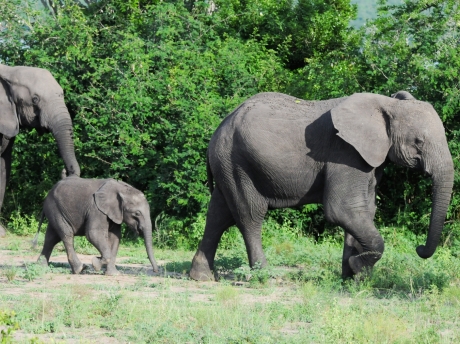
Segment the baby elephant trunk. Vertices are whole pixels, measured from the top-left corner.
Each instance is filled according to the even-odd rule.
[[[150,219],[146,224],[145,228],[143,228],[144,239],[147,253],[150,262],[152,266],[154,272],[158,272],[158,267],[156,261],[154,257],[153,249],[152,236],[152,225]]]

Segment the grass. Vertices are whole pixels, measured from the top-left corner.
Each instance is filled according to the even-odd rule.
[[[307,238],[283,236],[272,240],[265,248],[270,267],[266,269],[248,269],[243,240],[236,242],[233,250],[218,250],[216,264],[222,277],[219,283],[212,282],[200,283],[183,278],[153,277],[146,274],[126,275],[113,279],[100,275],[72,276],[64,265],[46,268],[26,262],[34,260],[24,239],[13,236],[0,240],[0,249],[24,257],[25,264],[16,265],[9,263],[0,267],[3,278],[0,283],[0,314],[8,314],[6,327],[10,329],[8,336],[23,342],[73,341],[95,343],[104,337],[114,338],[120,342],[151,343],[419,343],[454,343],[460,341],[460,260],[455,247],[440,247],[433,258],[424,261],[417,257],[415,251],[416,243],[405,239],[395,230],[383,229],[387,245],[383,259],[377,264],[371,277],[361,282],[353,281],[342,283],[340,276],[342,243],[327,238],[317,242]],[[158,249],[155,254],[162,268],[180,273],[189,269],[193,251]],[[144,246],[121,246],[119,256],[126,257],[126,262],[146,264]],[[93,252],[83,243],[78,250]]]

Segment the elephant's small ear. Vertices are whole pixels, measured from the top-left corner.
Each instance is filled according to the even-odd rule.
[[[15,105],[9,95],[8,86],[7,82],[0,78],[0,133],[4,135],[9,137],[13,137],[17,135],[19,131],[19,124],[17,115]]]
[[[109,217],[113,222],[117,224],[121,224],[123,220],[123,195],[119,191],[119,186],[117,180],[110,179],[102,185],[94,194],[94,198],[96,205],[100,211]]]
[[[385,160],[389,150],[391,141],[387,133],[387,126],[380,105],[379,97],[383,96],[365,93],[352,95],[336,107],[331,110],[332,121],[334,126],[338,131],[337,135],[355,148],[366,162],[373,167],[379,167]]]
[[[391,95],[391,97],[396,99],[403,100],[412,100],[416,99],[412,94],[406,91],[399,91]]]

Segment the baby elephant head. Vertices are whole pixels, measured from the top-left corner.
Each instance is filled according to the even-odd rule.
[[[152,243],[152,224],[150,216],[150,207],[143,193],[140,191],[125,183],[111,179],[100,187],[94,195],[94,199],[97,207],[103,213],[112,221],[117,224],[126,223],[131,229],[137,233],[142,232],[144,236],[145,244],[148,256],[154,271],[157,272],[158,268],[154,257]]]

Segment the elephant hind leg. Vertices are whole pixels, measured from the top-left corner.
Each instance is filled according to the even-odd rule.
[[[82,271],[84,266],[83,265],[79,259],[75,251],[74,246],[74,237],[69,237],[67,236],[62,240],[66,250],[69,263],[74,274],[78,274]]]
[[[37,261],[47,265],[48,265],[50,257],[55,246],[55,245],[61,241],[61,239],[52,226],[48,225],[45,235],[44,244],[42,251]]]
[[[214,260],[218,244],[225,230],[236,223],[235,221],[221,191],[217,187],[213,191],[208,209],[204,234],[197,251],[193,259],[189,277],[196,280],[203,281],[214,280],[213,270],[214,268]]]
[[[228,202],[231,203],[230,208],[235,219],[236,225],[243,236],[248,256],[249,264],[252,268],[259,264],[259,267],[265,267],[267,263],[262,247],[262,226],[264,218],[268,210],[268,203],[266,199],[258,193],[258,192],[248,181],[246,184],[242,184],[237,187],[238,192],[236,194],[232,194]]]

